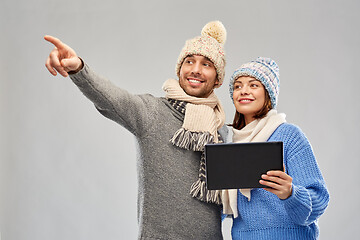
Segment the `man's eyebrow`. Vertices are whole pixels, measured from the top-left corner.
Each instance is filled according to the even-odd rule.
[[[199,55],[205,58],[205,61],[208,61],[212,63],[213,64],[214,64],[208,57],[201,55]],[[193,58],[194,57],[193,53],[192,55],[189,55],[185,57],[185,59],[188,58]]]
[[[205,64],[207,64],[212,67],[215,67],[215,64],[208,58],[204,56],[203,55],[204,59],[203,57],[202,62]]]
[[[214,64],[208,57],[202,56],[206,59],[204,60],[211,62],[213,64]]]

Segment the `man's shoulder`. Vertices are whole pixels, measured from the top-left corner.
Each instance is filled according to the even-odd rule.
[[[150,105],[153,104],[158,104],[163,102],[164,101],[162,97],[158,97],[154,96],[153,95],[149,93],[144,93],[146,94],[133,94],[139,97],[146,103]]]
[[[153,112],[157,114],[163,116],[163,114],[168,114],[166,113],[174,112],[183,118],[183,115],[174,108],[165,97],[158,97],[154,96],[151,94],[138,94],[139,98],[140,97],[147,107],[149,111],[149,112]]]
[[[226,124],[222,126],[218,131],[220,135],[223,140],[224,143],[229,142],[229,128]]]

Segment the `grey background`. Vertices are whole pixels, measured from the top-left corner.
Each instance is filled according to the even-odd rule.
[[[1,0],[0,5],[0,160],[0,229],[2,240],[113,239],[137,239],[136,204],[137,185],[136,172],[136,146],[133,136],[115,123],[101,116],[68,78],[52,77],[45,68],[44,64],[52,46],[42,39],[45,34],[55,35],[75,49],[78,54],[99,73],[132,93],[151,93],[156,96],[163,96],[161,86],[166,79],[174,77],[175,63],[185,40],[199,35],[202,27],[210,20],[221,20],[228,30],[226,78],[224,86],[216,91],[225,106],[228,124],[233,120],[234,108],[228,94],[228,80],[233,71],[241,64],[260,56],[272,57],[280,65],[281,85],[278,110],[287,114],[287,120],[300,126],[310,140],[331,195],[330,205],[320,220],[321,239],[354,239],[358,234],[360,193],[356,178],[359,168],[359,89],[358,66],[360,62],[359,1],[318,1],[314,0],[296,1],[281,0],[233,1],[190,1],[146,0],[142,1],[88,0],[75,1],[23,0]],[[224,224],[225,239],[229,239],[230,221]]]

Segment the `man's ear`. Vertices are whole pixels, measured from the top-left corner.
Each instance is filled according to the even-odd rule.
[[[216,77],[215,85],[213,86],[219,86],[220,84],[220,80],[219,82],[218,77]]]

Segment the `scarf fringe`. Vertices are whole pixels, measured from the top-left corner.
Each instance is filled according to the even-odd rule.
[[[201,201],[210,203],[214,203],[218,205],[219,205],[222,203],[221,198],[221,191],[219,190],[207,190],[206,187],[206,182],[199,179],[197,181],[192,184],[191,188],[190,193],[192,196],[192,197],[196,198]]]
[[[176,146],[189,150],[196,151],[203,151],[204,149],[205,144],[212,142],[213,142],[214,137],[208,132],[192,132],[183,128],[180,128],[180,129],[176,131],[170,142]]]

